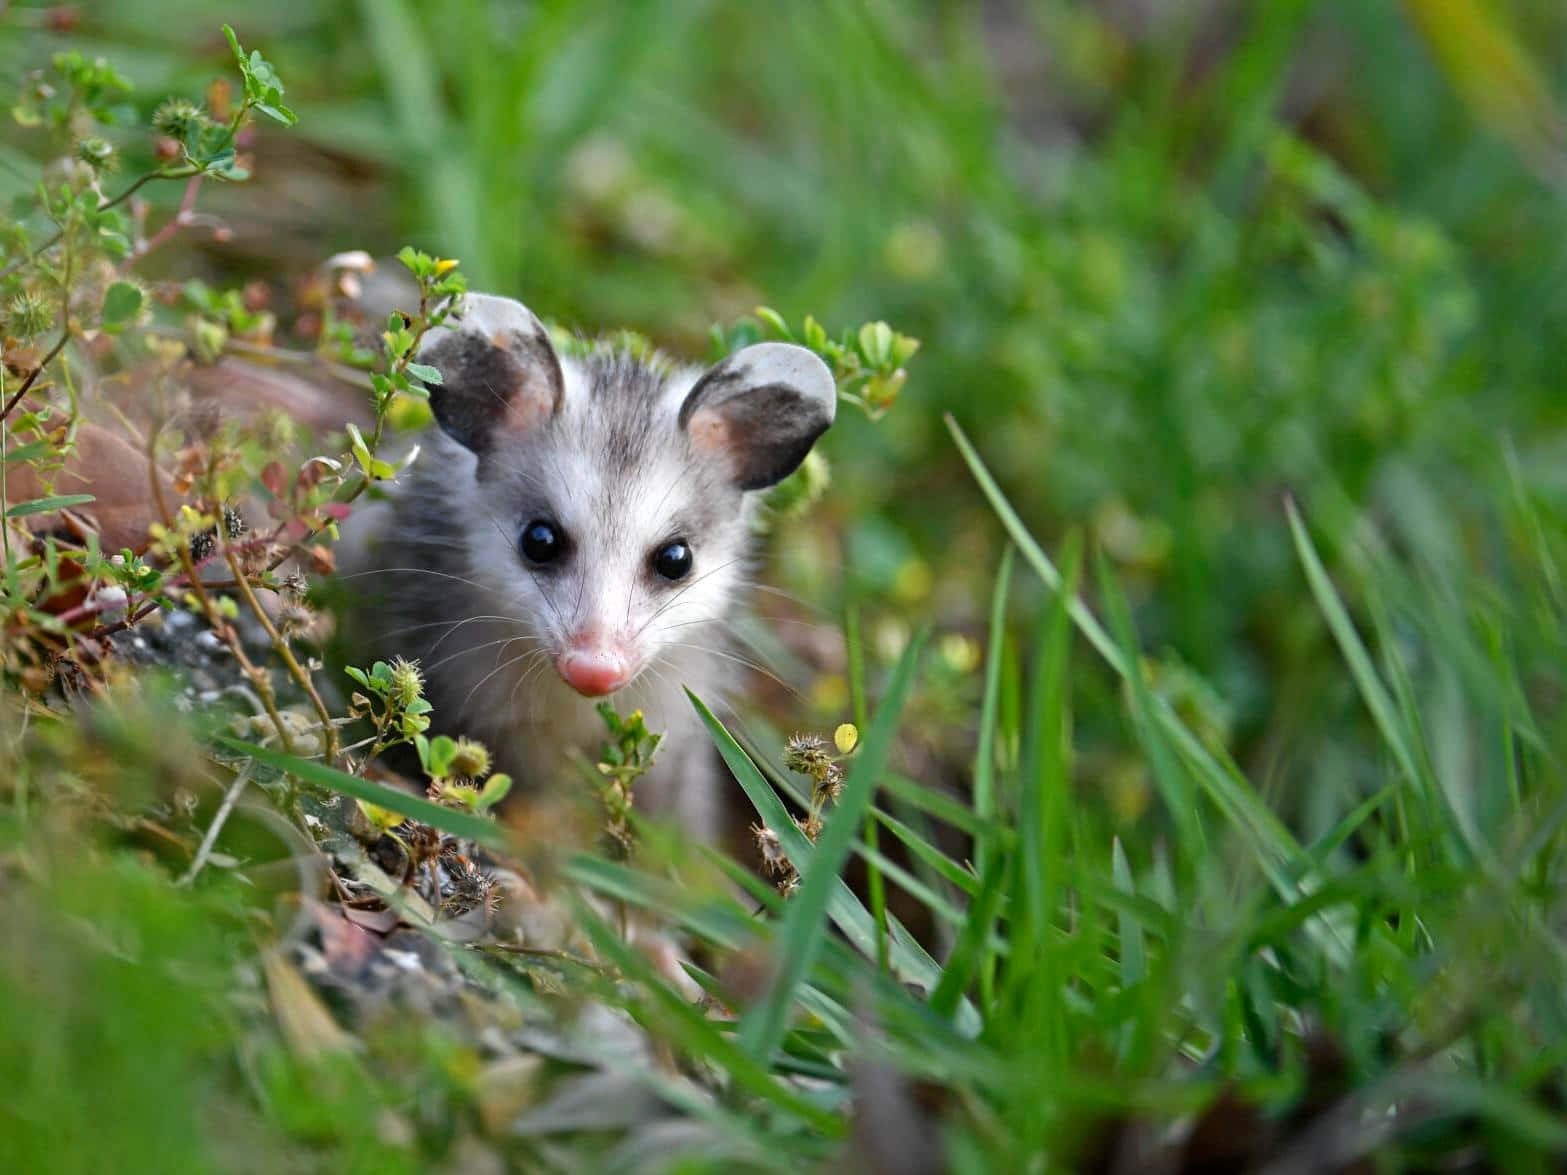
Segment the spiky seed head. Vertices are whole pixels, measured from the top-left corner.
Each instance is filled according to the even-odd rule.
[[[752,824],[750,830],[755,839],[765,872],[770,876],[781,876],[792,867],[784,851],[779,837],[771,828],[760,824]]]
[[[807,734],[794,734],[788,741],[785,748],[784,761],[789,770],[821,781],[831,764],[823,742],[818,736]]]
[[[458,738],[449,765],[452,773],[457,776],[472,779],[481,778],[489,772],[491,765],[489,752],[483,744],[467,738]]]
[[[406,708],[421,698],[424,684],[424,679],[417,662],[398,657],[394,661],[391,668],[391,696],[401,706]]]
[[[840,799],[844,781],[844,771],[840,763],[830,762],[818,784],[818,792],[825,795],[827,799],[834,803]]]
[[[160,105],[153,114],[152,126],[158,133],[188,146],[192,145],[200,134],[210,125],[210,120],[205,112],[195,104],[183,98],[170,98]]]
[[[20,339],[29,339],[48,330],[53,323],[54,315],[48,302],[36,293],[24,290],[13,296],[7,304],[5,325],[8,332]]]
[[[98,172],[112,171],[117,163],[117,158],[113,145],[103,138],[96,136],[87,136],[76,142],[75,151],[76,158]]]

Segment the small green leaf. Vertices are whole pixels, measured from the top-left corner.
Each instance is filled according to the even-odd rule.
[[[40,439],[22,445],[4,454],[0,461],[7,464],[32,460],[57,452],[52,443],[46,439]]]
[[[867,362],[876,367],[880,368],[888,365],[893,353],[893,332],[887,323],[879,321],[861,326],[858,338],[860,349]]]
[[[479,794],[477,804],[482,809],[487,809],[499,803],[509,792],[512,786],[512,780],[510,776],[503,773],[497,773],[487,780]]]
[[[506,838],[502,829],[489,819],[440,805],[429,800],[354,776],[322,764],[221,735],[218,741],[230,749],[249,756],[258,762],[291,775],[309,784],[370,803],[452,834],[492,846],[505,846]]]
[[[297,117],[288,107],[268,102],[257,102],[254,108],[258,110],[284,126],[293,126],[298,122]]]
[[[427,384],[440,385],[444,382],[441,372],[435,367],[423,364],[411,363],[407,367],[407,373],[411,376],[422,381]]]
[[[794,335],[783,318],[777,311],[765,306],[757,306],[754,312],[757,318],[761,320],[779,337],[790,341],[794,341]]]
[[[9,508],[4,515],[8,518],[13,518],[44,513],[94,502],[94,496],[89,494],[76,494],[41,498],[18,504]]]
[[[126,281],[117,281],[111,285],[106,292],[102,308],[102,321],[105,327],[119,327],[132,320],[139,311],[143,302],[143,292],[136,286]]]
[[[434,269],[429,257],[410,246],[405,245],[396,255],[399,261],[416,276],[425,276]]]
[[[350,449],[355,459],[361,468],[367,475],[371,475],[372,458],[368,446],[359,429],[354,423],[350,422],[346,426],[350,441]]]
[[[449,736],[441,735],[431,740],[426,768],[431,776],[444,777],[449,773],[450,765],[456,751],[456,741]]]
[[[825,330],[814,317],[808,315],[805,319],[803,329],[804,333],[803,342],[809,348],[818,352],[823,351],[827,348],[830,342]]]

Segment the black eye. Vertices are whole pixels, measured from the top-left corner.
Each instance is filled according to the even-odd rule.
[[[653,568],[657,574],[665,579],[673,581],[684,578],[691,570],[693,559],[692,551],[684,541],[678,540],[667,544],[655,552],[652,561]]]
[[[523,555],[531,562],[537,564],[548,564],[559,558],[565,547],[564,536],[553,523],[539,518],[528,523],[523,529],[519,543]]]

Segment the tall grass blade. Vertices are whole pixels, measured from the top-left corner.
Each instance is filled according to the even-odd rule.
[[[992,594],[985,682],[973,772],[972,810],[981,820],[994,821],[997,813],[995,740],[998,720],[1007,599],[1015,560],[1015,548],[1009,544],[1004,551]],[[975,847],[975,870],[981,877],[985,876],[997,848],[992,834],[978,834]]]
[[[1305,570],[1309,586],[1338,645],[1379,730],[1400,770],[1411,785],[1420,787],[1422,776],[1398,712],[1336,590],[1333,586],[1304,527],[1294,503],[1290,501],[1285,504],[1297,551]]]
[[[1269,881],[1284,897],[1294,897],[1295,889],[1280,867],[1300,852],[1300,846],[1230,760],[1204,744],[1160,697],[1150,701],[1151,713],[1177,751],[1190,763],[1194,778],[1232,823],[1244,833]],[[957,422],[949,415],[946,421],[962,457],[1025,560],[1052,590],[1061,590],[1062,575],[1023,524]],[[1093,647],[1120,676],[1127,679],[1132,671],[1125,654],[1082,602],[1074,597],[1066,602],[1069,615]]]
[[[1141,982],[1147,973],[1147,964],[1143,925],[1132,908],[1124,908],[1118,912],[1118,926],[1121,980],[1123,988],[1130,988]],[[1136,890],[1129,862],[1120,838],[1112,839],[1112,875],[1116,888],[1127,895],[1136,896]]]
[[[803,872],[813,857],[816,847],[804,836],[758,766],[698,697],[687,693],[721,755],[755,809],[762,824],[776,832],[788,857]],[[868,958],[874,958],[876,949],[875,924],[870,914],[846,883],[839,878],[827,901],[827,914],[852,945]],[[889,965],[894,976],[928,991],[939,982],[941,968],[907,933],[896,918],[889,916]],[[978,1031],[978,1014],[970,1004],[960,1007],[959,1027],[970,1033]]]
[[[884,765],[897,734],[903,707],[914,680],[914,671],[926,640],[923,632],[910,642],[895,670],[889,687],[850,767],[839,798],[827,818],[810,861],[796,865],[802,880],[786,911],[776,949],[778,971],[761,1003],[748,1014],[740,1028],[740,1044],[750,1055],[766,1061],[782,1041],[796,989],[816,959],[825,929],[822,924],[833,892],[842,883],[840,872],[850,853],[852,838],[857,835]]]
[[[940,981],[930,997],[929,1004],[933,1011],[948,1016],[954,1013],[965,990],[973,978],[993,956],[987,946],[1004,892],[1007,858],[996,855],[982,879],[979,893],[970,904],[968,917],[948,958]],[[988,1003],[982,1000],[982,1006],[988,1013]]]
[[[1154,781],[1171,816],[1177,835],[1177,864],[1200,853],[1202,842],[1200,815],[1186,777],[1153,713],[1153,695],[1140,669],[1127,678],[1136,734],[1148,756]],[[1141,658],[1129,606],[1101,553],[1095,562],[1102,596],[1128,663],[1140,666]]]
[[[226,736],[220,736],[216,741],[228,748],[312,785],[371,803],[448,833],[492,847],[503,847],[508,842],[504,830],[493,821],[477,815],[437,804],[429,800],[349,774],[323,764]]]

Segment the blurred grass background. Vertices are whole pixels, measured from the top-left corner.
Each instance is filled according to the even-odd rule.
[[[766,12],[717,3],[279,3],[251,13],[186,0],[81,6],[75,39],[110,50],[151,94],[199,88],[224,68],[223,19],[277,60],[302,118],[299,133],[262,138],[257,184],[217,194],[236,236],[210,263],[222,270],[287,276],[342,248],[388,252],[404,239],[462,261],[477,286],[518,295],[544,313],[586,330],[630,326],[685,352],[700,351],[707,328],[765,303],[832,324],[882,317],[926,342],[904,405],[878,428],[848,414],[828,444],[838,480],[825,509],[779,544],[784,585],[836,612],[841,592],[864,601],[874,625],[929,614],[958,627],[975,622],[1001,539],[967,485],[940,419],[949,410],[977,437],[1030,524],[1048,540],[1078,525],[1116,562],[1169,689],[1182,693],[1281,797],[1353,793],[1358,707],[1299,577],[1280,507],[1293,494],[1336,561],[1358,520],[1375,520],[1422,572],[1494,582],[1522,523],[1508,502],[1556,515],[1563,497],[1560,377],[1567,324],[1567,146],[1558,102],[1567,59],[1567,12],[1559,4],[1450,0],[788,5]]]
[[[771,304],[793,323],[810,312],[830,328],[880,317],[925,342],[900,405],[876,426],[847,411],[827,441],[835,487],[816,511],[776,536],[771,577],[833,618],[852,601],[888,661],[917,620],[978,639],[1003,538],[941,424],[953,412],[1047,549],[1076,527],[1106,554],[1130,601],[1153,683],[1200,732],[1229,746],[1259,789],[1311,842],[1379,785],[1387,758],[1301,571],[1283,507],[1293,497],[1354,609],[1403,645],[1412,689],[1439,720],[1458,679],[1479,699],[1544,698],[1535,743],[1560,746],[1563,521],[1567,503],[1567,123],[1567,7],[1549,0],[1099,0],[996,3],[633,4],[282,0],[240,8],[223,0],[140,0],[55,7],[11,5],[0,28],[0,76],[10,88],[57,47],[104,53],[137,82],[143,100],[199,91],[230,69],[223,22],[277,63],[300,126],[256,139],[256,181],[203,194],[234,236],[164,262],[226,283],[261,276],[285,285],[335,251],[363,247],[382,257],[406,241],[461,261],[476,287],[519,296],[542,314],[586,330],[632,327],[681,352],[701,354],[709,327]],[[1084,664],[1074,709],[1079,796],[1103,798],[1111,827],[1132,829],[1151,806],[1151,781],[1109,671]],[[971,649],[949,640],[914,709],[939,760],[966,763],[979,684]],[[1437,744],[1463,760],[1467,811],[1499,826],[1505,814],[1505,757],[1435,730]],[[0,141],[0,197],[31,180],[28,141]],[[847,716],[842,675],[829,671],[811,695],[824,721]],[[1020,581],[1019,614],[1039,602]]]
[[[931,614],[960,627],[977,619],[1000,531],[978,508],[940,421],[949,410],[974,434],[1035,530],[1048,539],[1078,525],[1119,565],[1145,637],[1177,687],[1226,699],[1209,716],[1284,795],[1339,787],[1354,701],[1304,593],[1280,510],[1286,493],[1298,499],[1334,560],[1358,518],[1377,519],[1426,566],[1490,576],[1508,536],[1495,511],[1517,494],[1554,515],[1563,497],[1560,378],[1567,335],[1567,145],[1558,111],[1567,54],[1567,10],[1556,4],[1437,0],[788,5],[765,12],[717,3],[289,2],[238,12],[216,0],[73,5],[75,28],[51,33],[45,9],[12,13],[3,62],[9,80],[64,42],[111,55],[147,95],[199,91],[225,68],[224,20],[278,63],[301,119],[297,133],[261,136],[256,182],[208,195],[235,235],[207,258],[217,276],[292,276],[341,248],[387,253],[405,240],[461,261],[477,287],[507,292],[573,327],[638,329],[679,350],[700,353],[708,326],[765,304],[834,324],[881,317],[926,341],[904,403],[879,427],[847,415],[828,443],[837,485],[822,512],[789,533],[778,560],[785,585],[834,610],[848,592],[880,619]]]

